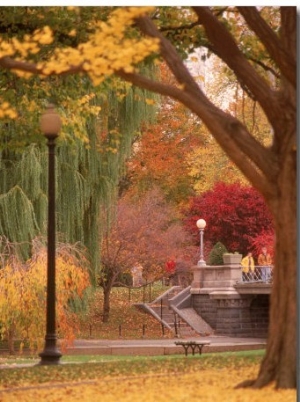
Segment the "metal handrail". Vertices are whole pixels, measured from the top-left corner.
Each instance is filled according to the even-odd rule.
[[[243,272],[242,271],[243,266],[241,264],[241,280],[236,282],[239,283],[268,283],[272,283],[273,275],[273,270],[274,266],[272,265],[255,265],[254,270],[255,271],[249,270],[248,274]]]

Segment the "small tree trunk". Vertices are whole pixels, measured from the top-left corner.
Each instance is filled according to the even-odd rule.
[[[103,307],[103,320],[102,318],[103,323],[104,323],[108,322],[109,318],[110,308],[110,300],[111,286],[105,286],[103,289],[104,294]]]
[[[15,326],[16,325],[12,324],[7,332],[7,336],[8,344],[9,354],[14,355],[15,353],[14,343],[15,335]]]

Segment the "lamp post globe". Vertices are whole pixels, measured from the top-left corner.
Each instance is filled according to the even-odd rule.
[[[55,231],[55,160],[55,141],[58,136],[59,131],[61,127],[61,120],[58,114],[54,109],[54,105],[50,104],[42,116],[40,122],[40,128],[47,140],[48,152],[48,222],[47,245],[47,288],[46,311],[46,330],[44,351],[39,354],[41,358],[39,365],[51,365],[58,364],[62,355],[61,354],[57,347],[56,325],[55,312],[55,279],[56,269],[55,265],[56,261],[55,252],[56,252]]]
[[[199,230],[200,229],[204,229],[206,226],[206,221],[203,219],[198,219],[196,223],[196,224]]]
[[[53,138],[57,138],[62,125],[60,116],[59,115],[56,111],[53,104],[49,104],[47,108],[43,113],[40,120],[40,127],[42,132],[46,138],[53,137]]]
[[[206,225],[206,221],[203,219],[198,219],[196,223],[197,228],[199,229],[200,237],[200,258],[197,265],[200,266],[206,266],[206,263],[204,259],[203,246],[204,228],[205,230]]]

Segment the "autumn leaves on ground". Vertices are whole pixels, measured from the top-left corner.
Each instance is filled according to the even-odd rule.
[[[247,352],[204,354],[200,356],[196,356],[130,357],[123,356],[119,359],[108,357],[103,357],[103,361],[94,362],[95,357],[91,356],[90,362],[78,364],[69,362],[58,366],[34,366],[23,368],[8,368],[2,370],[0,382],[0,402],[23,400],[21,402],[44,401],[125,401],[143,401],[147,402],[154,401],[220,401],[224,402],[247,401],[256,402],[260,401],[285,402],[295,402],[297,393],[293,390],[277,390],[271,385],[261,390],[234,388],[240,381],[255,378],[264,351]]]
[[[293,402],[297,399],[295,390],[278,391],[271,385],[261,390],[235,389],[236,385],[245,380],[250,380],[256,377],[264,351],[234,352],[196,355],[192,356],[177,355],[152,357],[146,356],[63,356],[61,366],[36,366],[37,359],[29,360],[32,364],[26,367],[15,367],[14,363],[28,363],[28,357],[18,358],[1,357],[0,363],[7,366],[1,370],[0,383],[0,402],[13,401],[31,402],[40,401],[113,401],[141,401],[145,402],[158,401],[220,401],[225,402],[246,401],[275,401]],[[157,283],[151,287],[136,289],[114,288],[111,309],[111,322],[101,324],[101,298],[102,292],[98,292],[86,318],[82,317],[81,328],[81,336],[96,338],[118,338],[120,328],[125,339],[141,338],[143,325],[145,330],[144,336],[149,339],[162,337],[160,325],[155,321],[132,307],[132,303],[154,297],[165,288]],[[171,336],[166,332],[164,336]],[[93,326],[88,325],[92,322]]]

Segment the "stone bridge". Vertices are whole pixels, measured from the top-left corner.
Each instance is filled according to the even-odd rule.
[[[193,279],[190,291],[191,295],[191,306],[199,315],[203,319],[209,324],[216,334],[243,337],[266,337],[269,323],[269,297],[271,290],[271,284],[262,282],[241,282],[241,268],[239,264],[230,264],[232,265],[208,266],[196,266],[192,267]]]

